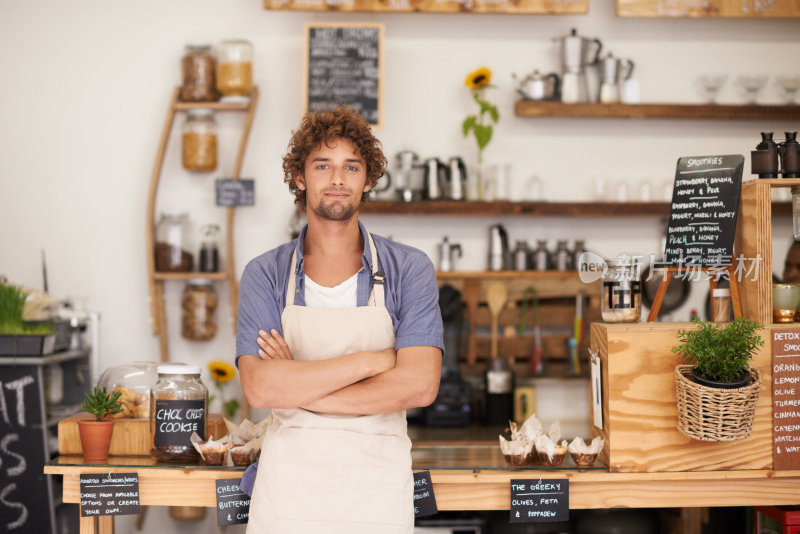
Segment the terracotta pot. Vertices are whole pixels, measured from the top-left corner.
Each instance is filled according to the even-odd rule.
[[[106,461],[108,458],[109,447],[113,430],[114,420],[107,420],[98,422],[93,420],[78,422],[84,460],[95,462]]]

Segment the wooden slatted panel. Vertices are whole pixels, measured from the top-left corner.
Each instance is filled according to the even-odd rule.
[[[781,18],[800,17],[800,0],[790,0],[767,1],[759,0],[705,0],[701,2],[694,0],[616,0],[617,15],[621,17],[660,17],[679,18],[720,17],[753,18]]]

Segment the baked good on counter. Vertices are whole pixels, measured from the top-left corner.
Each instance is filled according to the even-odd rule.
[[[598,436],[593,439],[588,446],[581,437],[576,437],[568,446],[568,450],[575,464],[582,467],[587,467],[593,464],[602,449],[604,445],[604,440]]]
[[[543,465],[553,467],[561,465],[567,453],[567,443],[564,439],[560,445],[547,434],[541,434],[537,439],[535,444],[538,457]]]
[[[507,463],[515,466],[528,464],[532,462],[534,453],[534,443],[527,438],[517,427],[513,421],[509,423],[511,436],[511,440],[506,440],[501,434],[499,437],[500,449]]]

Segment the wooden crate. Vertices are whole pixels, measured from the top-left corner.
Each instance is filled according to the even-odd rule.
[[[530,376],[529,370],[534,344],[532,330],[534,323],[533,307],[528,306],[524,318],[525,330],[521,336],[518,332],[526,289],[531,287],[535,288],[539,302],[539,315],[542,328],[543,361],[546,376],[566,376],[570,370],[567,341],[572,336],[576,306],[576,295],[582,293],[584,297],[584,340],[578,351],[582,376],[588,376],[588,365],[589,323],[599,320],[601,285],[599,281],[589,284],[581,282],[576,271],[561,272],[557,271],[502,271],[498,272],[438,272],[439,287],[449,284],[461,292],[465,303],[464,319],[468,327],[467,340],[462,340],[459,357],[462,374],[466,377],[482,376],[490,357],[491,343],[491,318],[486,301],[486,289],[494,280],[506,284],[508,295],[507,303],[498,318],[499,330],[498,355],[512,362],[517,377]],[[470,294],[476,296],[470,304]]]
[[[686,437],[677,430],[677,404],[673,369],[682,361],[669,350],[677,343],[677,330],[694,328],[693,323],[653,323],[615,324],[593,323],[591,329],[591,347],[598,351],[601,360],[602,386],[603,430],[593,426],[593,434],[603,436],[605,446],[600,458],[614,472],[698,471],[772,468],[772,430],[771,337],[769,329],[761,330],[761,336],[767,342],[750,363],[763,375],[751,436],[745,440],[725,443],[703,442]]]
[[[125,418],[115,420],[115,423],[109,450],[109,455],[132,456],[149,456],[152,445],[152,438],[149,419],[132,419]],[[58,422],[58,452],[62,455],[77,455],[82,454],[82,450],[77,420],[90,420],[94,417],[86,412],[82,412]],[[208,419],[208,432],[216,438],[226,435],[227,431],[222,414],[210,413]]]

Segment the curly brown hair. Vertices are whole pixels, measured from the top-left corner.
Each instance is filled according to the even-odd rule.
[[[306,205],[306,191],[298,188],[293,178],[304,174],[306,160],[309,154],[323,143],[327,144],[336,139],[346,139],[353,143],[357,153],[364,159],[366,167],[366,183],[372,189],[385,171],[388,161],[383,152],[381,143],[373,134],[368,123],[354,108],[341,106],[329,111],[317,111],[305,114],[298,129],[293,132],[286,153],[283,158],[284,182],[288,184],[291,192],[295,198],[294,203],[304,209]],[[365,202],[367,195],[363,193],[361,203]]]

